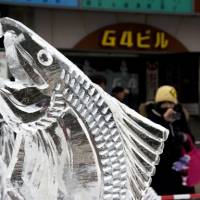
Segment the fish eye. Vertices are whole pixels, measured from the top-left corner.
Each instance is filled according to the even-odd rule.
[[[50,66],[53,62],[53,58],[51,54],[47,51],[43,49],[41,50],[37,53],[37,58],[40,63],[41,64],[45,66]]]

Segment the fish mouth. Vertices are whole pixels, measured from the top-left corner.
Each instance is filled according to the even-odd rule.
[[[21,31],[17,30],[17,25],[14,26],[14,25],[8,28],[3,27],[7,25],[6,23],[10,24],[8,23],[14,22],[10,19],[5,17],[5,23],[3,18],[1,19],[0,20],[0,37],[4,37],[4,45],[7,63],[10,74],[14,77],[15,81],[15,84],[9,83],[8,86],[17,89],[18,86],[21,89],[29,87],[35,87],[39,89],[39,90],[43,90],[48,88],[48,84],[40,73],[36,62],[32,56],[26,51],[22,44],[23,42],[27,42],[25,36],[26,38],[25,33],[27,32],[24,27],[19,30]]]
[[[12,94],[19,92],[24,91],[30,88],[35,88],[40,91],[48,88],[48,85],[41,75],[39,73],[32,65],[35,65],[37,68],[36,64],[30,54],[27,53],[20,43],[25,39],[22,33],[18,35],[12,30],[5,31],[1,22],[2,18],[0,21],[0,38],[4,37],[4,43],[7,65],[8,69],[12,77],[11,79],[0,78],[0,94],[10,102],[18,109],[24,112],[32,113],[40,111],[44,109],[44,105],[40,106],[37,102],[28,103],[20,102],[16,96]]]

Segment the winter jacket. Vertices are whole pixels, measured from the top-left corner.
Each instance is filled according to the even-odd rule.
[[[195,192],[193,187],[187,187],[182,185],[182,178],[180,172],[177,172],[174,170],[172,168],[173,163],[179,160],[182,155],[182,148],[185,148],[187,152],[191,149],[185,140],[185,135],[189,134],[193,138],[193,137],[188,126],[186,114],[181,105],[177,105],[178,111],[176,111],[180,113],[180,118],[172,123],[166,122],[162,116],[159,109],[157,104],[149,102],[151,103],[146,103],[140,106],[139,110],[141,114],[142,114],[154,122],[159,124],[170,130],[169,131],[169,135],[167,141],[165,142],[165,146],[163,152],[160,157],[160,162],[156,168],[156,172],[152,179],[152,183],[151,185],[156,192],[160,195],[180,194],[191,193]]]

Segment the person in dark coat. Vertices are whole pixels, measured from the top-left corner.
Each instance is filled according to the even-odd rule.
[[[167,140],[165,144],[164,150],[160,158],[160,162],[156,168],[156,173],[152,178],[152,182],[151,187],[156,191],[158,195],[164,195],[179,194],[194,193],[194,188],[186,186],[183,182],[183,175],[179,172],[172,169],[173,164],[177,161],[183,156],[182,151],[183,148],[189,151],[191,147],[188,145],[187,138],[189,135],[194,141],[193,135],[192,135],[187,122],[188,115],[184,108],[178,102],[177,93],[174,87],[170,86],[162,86],[157,90],[155,98],[155,102],[150,103],[146,103],[142,109],[140,106],[140,111],[143,110],[145,116],[151,120],[163,126],[169,130],[169,135]]]
[[[116,86],[118,87],[113,88],[111,93],[113,97],[114,97],[120,101],[121,102],[126,103],[124,101],[127,95],[128,95],[128,91],[124,88],[120,86]]]

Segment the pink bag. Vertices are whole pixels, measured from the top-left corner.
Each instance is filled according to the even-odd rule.
[[[187,186],[193,186],[199,183],[200,183],[200,149],[197,149],[197,148],[193,142],[192,141],[190,136],[188,136],[188,141],[190,145],[191,149],[192,150],[185,154],[189,155],[190,159],[188,165],[187,180],[186,182]]]

